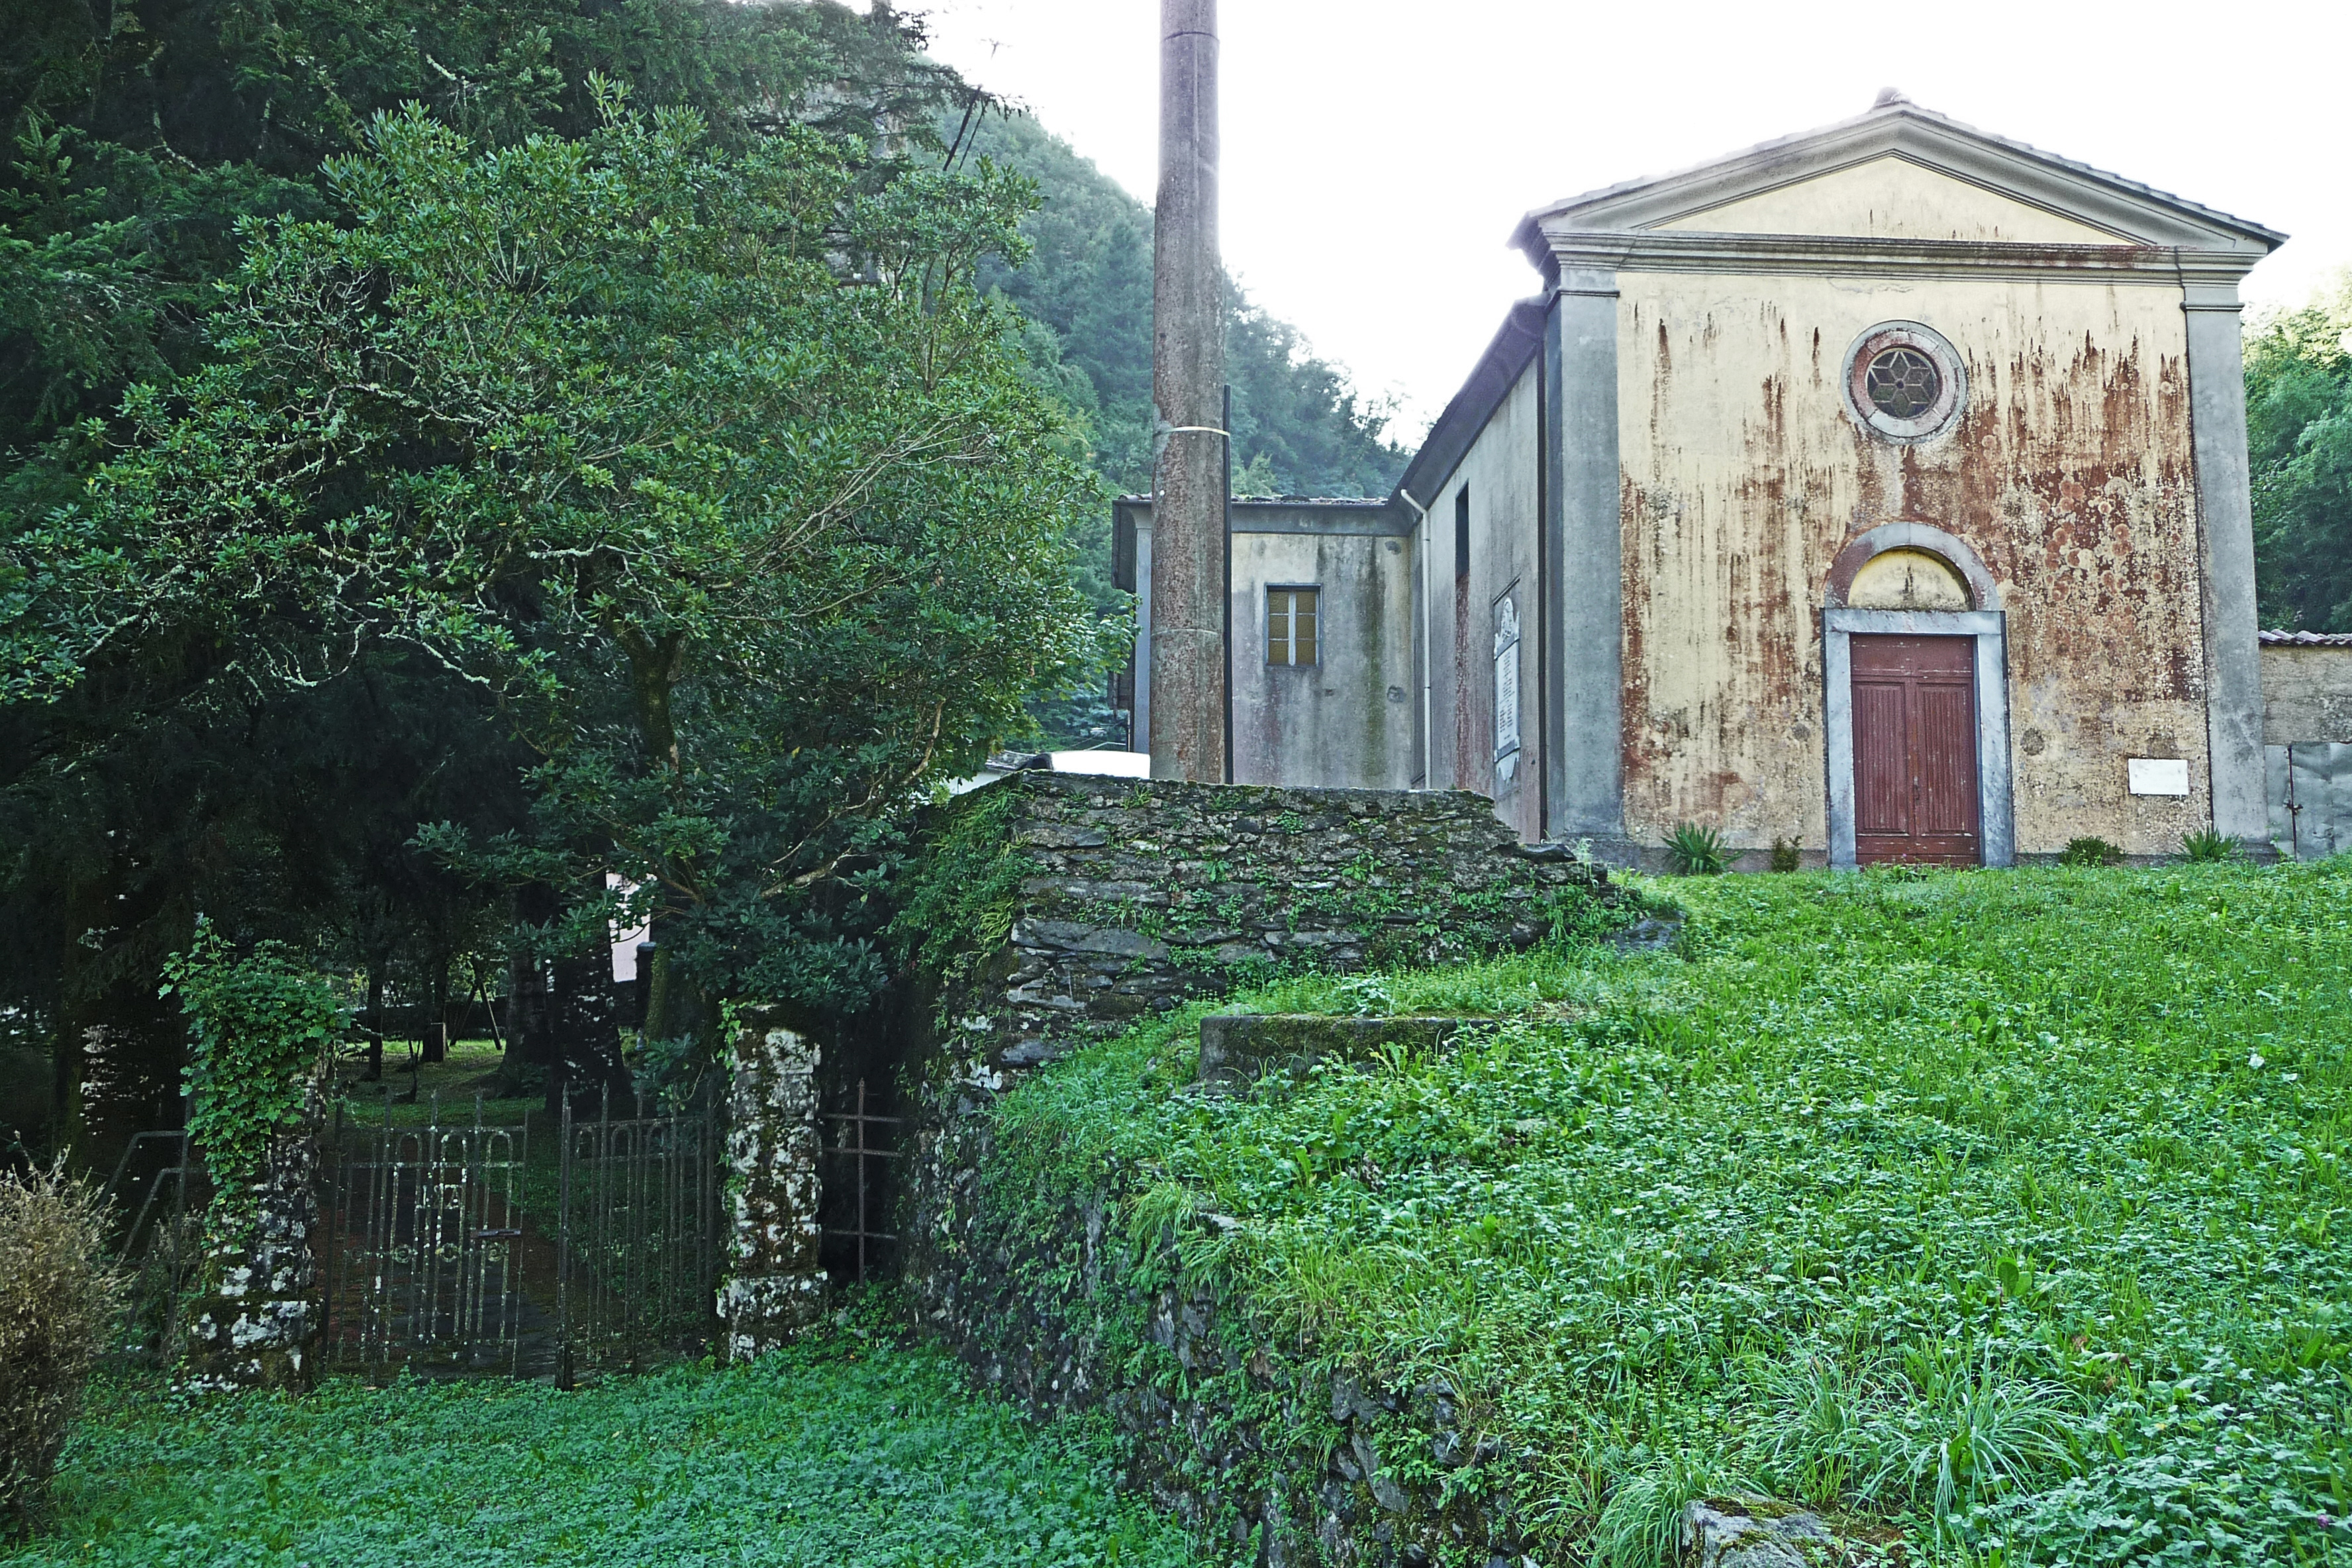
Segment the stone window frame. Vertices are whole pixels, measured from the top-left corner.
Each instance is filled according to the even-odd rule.
[[[1931,441],[1955,428],[1967,408],[1968,384],[1964,364],[1955,345],[1933,328],[1914,321],[1884,321],[1867,329],[1850,344],[1844,358],[1841,385],[1847,412],[1868,434],[1903,446]],[[1925,355],[1936,366],[1941,384],[1937,401],[1918,418],[1902,420],[1878,408],[1869,398],[1864,383],[1869,365],[1881,354],[1895,348],[1908,348]]]
[[[1517,606],[1522,580],[1514,577],[1511,584],[1490,598],[1488,624],[1495,628],[1489,697],[1495,710],[1492,767],[1496,793],[1516,783],[1517,762],[1526,752],[1525,683],[1519,669],[1526,645],[1526,622]],[[1503,684],[1504,654],[1510,656],[1513,702],[1509,746],[1505,746]],[[1511,634],[1507,643],[1503,641],[1502,618],[1507,607],[1510,615]]]
[[[1269,583],[1265,585],[1265,614],[1260,624],[1265,628],[1265,662],[1269,668],[1318,668],[1325,639],[1319,584]],[[1297,595],[1311,595],[1314,629],[1308,658],[1297,658],[1298,641],[1297,634]],[[1274,596],[1278,594],[1294,595],[1285,613],[1285,634],[1278,643],[1274,633]],[[1285,657],[1275,657],[1278,647]]]
[[[1974,639],[1979,839],[1984,867],[2010,867],[2015,863],[2013,784],[2007,688],[2005,617],[1996,583],[1975,551],[1957,536],[1929,524],[1902,521],[1874,528],[1851,542],[1837,556],[1825,584],[1822,617],[1825,768],[1829,866],[1837,870],[1858,869],[1851,643],[1853,635],[1966,636]],[[1954,568],[1969,588],[1971,609],[1937,612],[1847,608],[1844,597],[1864,564],[1880,553],[1906,548],[1937,556]]]

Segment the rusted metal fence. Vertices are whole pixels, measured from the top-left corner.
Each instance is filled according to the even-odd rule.
[[[530,1128],[487,1122],[482,1100],[447,1122],[436,1095],[417,1125],[396,1125],[388,1087],[381,1121],[369,1126],[339,1103],[322,1163],[320,1261],[325,1310],[322,1358],[328,1365],[376,1373],[400,1364],[423,1373],[522,1372],[525,1327],[541,1328],[524,1289],[524,1192]]]
[[[156,1365],[176,1353],[181,1330],[181,1307],[194,1282],[201,1258],[201,1213],[210,1194],[199,1163],[192,1159],[184,1130],[157,1130],[138,1132],[125,1148],[101,1193],[115,1215],[129,1216],[112,1244],[128,1280],[128,1300],[109,1360],[120,1364]]]
[[[879,1250],[871,1244],[896,1245],[898,1235],[877,1227],[876,1217],[887,1191],[881,1179],[891,1163],[904,1157],[904,1152],[896,1146],[901,1117],[870,1114],[867,1084],[863,1078],[856,1082],[854,1111],[827,1113],[825,1120],[835,1124],[835,1137],[821,1151],[832,1163],[826,1173],[842,1182],[838,1189],[828,1181],[828,1199],[835,1190],[843,1195],[834,1208],[847,1210],[850,1225],[824,1226],[824,1236],[849,1243],[856,1280],[864,1281]],[[881,1129],[881,1142],[876,1142],[875,1130]]]

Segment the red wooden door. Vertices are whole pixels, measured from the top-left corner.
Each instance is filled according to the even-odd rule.
[[[1855,635],[1851,639],[1857,859],[1863,864],[1896,860],[1972,865],[1981,863],[1972,637]]]

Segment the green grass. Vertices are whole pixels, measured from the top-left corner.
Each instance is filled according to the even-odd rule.
[[[174,1400],[153,1384],[107,1384],[66,1455],[51,1523],[6,1561],[12,1564],[135,1564],[142,1568],[362,1568],[656,1565],[1134,1564],[1172,1568],[1190,1560],[1181,1530],[1112,1491],[1102,1433],[1083,1422],[1029,1426],[1003,1405],[968,1392],[960,1367],[938,1352],[897,1346],[872,1317],[741,1370],[685,1369],[569,1392],[507,1383],[398,1384],[379,1391],[340,1379],[304,1399],[257,1394]]]
[[[1550,1547],[1654,1562],[1665,1518],[1694,1492],[1751,1488],[1898,1524],[1923,1556],[1987,1563],[2352,1562],[2352,858],[2315,866],[1786,876],[1673,883],[1691,918],[1678,955],[1536,955],[1444,973],[1290,983],[1245,1001],[1261,1010],[1495,1014],[1496,1027],[1436,1055],[1321,1068],[1296,1089],[1217,1102],[1188,1095],[1199,1008],[1078,1055],[1003,1100],[989,1221],[1012,1233],[1100,1190],[1141,1248],[1170,1226],[1189,1273],[1218,1282],[1307,1394],[1336,1367],[1366,1369],[1394,1387],[1443,1378],[1499,1456],[1465,1477],[1515,1489]],[[1129,1294],[1108,1292],[1089,1331],[1169,1382]],[[1241,1411],[1274,1408],[1235,1376],[1192,1385]],[[1438,1480],[1424,1445],[1382,1444],[1407,1481]],[[1315,1418],[1287,1426],[1291,1464],[1335,1439]]]

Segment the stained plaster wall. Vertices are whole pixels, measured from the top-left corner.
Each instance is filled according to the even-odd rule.
[[[1496,816],[1525,841],[1541,838],[1541,739],[1537,713],[1539,606],[1537,596],[1538,487],[1540,457],[1537,361],[1525,369],[1428,507],[1432,541],[1427,637],[1433,661],[1430,728],[1433,781],[1438,784],[1491,795]],[[1520,752],[1508,777],[1496,766],[1494,640],[1496,600],[1508,589],[1519,620],[1518,670]],[[1465,485],[1471,493],[1470,574],[1465,587],[1455,577],[1454,532],[1456,497]]]
[[[1927,521],[1969,542],[1991,571],[2007,613],[2018,849],[2033,855],[2095,833],[2137,855],[2175,851],[2182,832],[2210,821],[2201,618],[2183,315],[2178,288],[1987,279],[1938,280],[1625,271],[1618,278],[1626,690],[1622,744],[1628,830],[1654,841],[1685,818],[1718,823],[1735,846],[1757,847],[1787,834],[1817,849],[1826,839],[1820,612],[1828,568],[1847,539],[1891,520]],[[1866,437],[1846,411],[1840,384],[1846,348],[1865,329],[1887,320],[1919,320],[1950,338],[1966,360],[1969,403],[1958,428],[1933,443],[1906,447]],[[2186,800],[2129,796],[2126,757],[2185,756],[2193,784]]]
[[[2261,647],[2259,656],[2264,702],[2263,736],[2266,745],[2278,746],[2316,742],[2352,743],[2352,646],[2267,646]]]
[[[1417,563],[1412,539],[1396,533],[1241,531],[1233,537],[1232,591],[1234,782],[1249,785],[1408,788],[1420,772],[1417,763],[1417,667],[1411,632]],[[1267,590],[1277,585],[1318,587],[1318,662],[1310,666],[1268,664]]]

